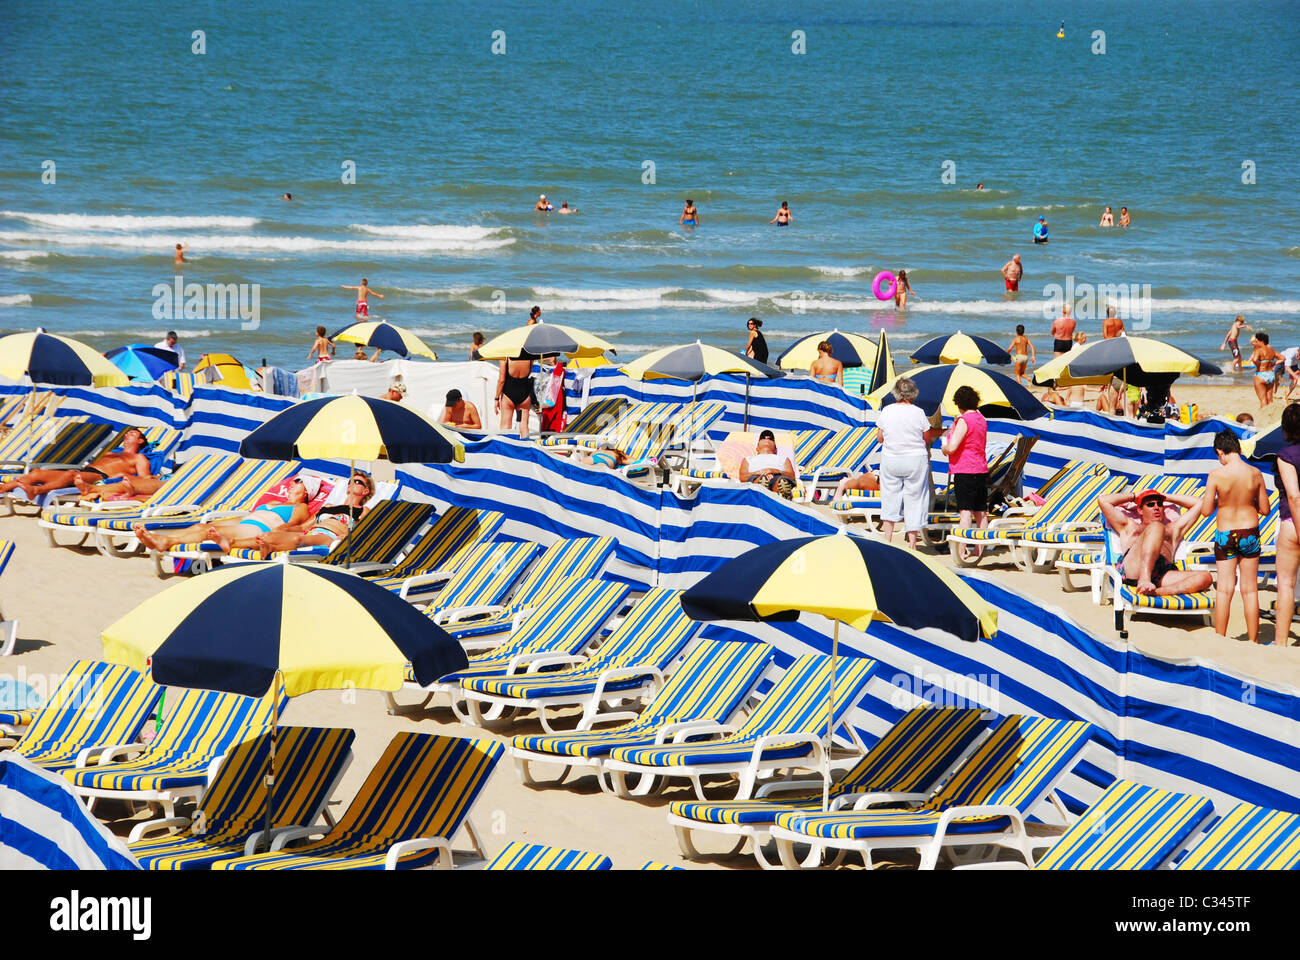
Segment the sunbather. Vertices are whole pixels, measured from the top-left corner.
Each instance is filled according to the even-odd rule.
[[[180,544],[195,544],[214,540],[224,552],[234,548],[259,548],[258,538],[275,531],[300,532],[312,520],[308,505],[319,491],[320,478],[300,474],[291,480],[287,501],[277,504],[265,504],[245,517],[213,522],[202,522],[182,529],[170,531],[151,531],[139,524],[132,527],[140,543],[160,553]]]
[[[787,499],[791,499],[793,490],[797,480],[793,465],[789,457],[781,457],[777,452],[777,446],[773,431],[764,429],[760,434],[754,454],[742,460],[739,470],[739,478],[742,483],[753,483],[767,488]]]
[[[878,474],[870,470],[855,474],[839,481],[837,485],[833,499],[838,500],[851,492],[878,492],[880,488],[880,479]]]
[[[140,452],[147,445],[142,431],[132,427],[123,437],[121,450],[107,453],[77,469],[52,470],[48,469],[35,470],[0,485],[0,496],[19,488],[31,499],[58,489],[72,487],[79,480],[89,484],[106,479],[130,476],[151,477],[149,459]]]
[[[1119,571],[1125,583],[1139,594],[1165,596],[1192,593],[1208,589],[1214,580],[1210,573],[1177,569],[1172,561],[1186,532],[1200,515],[1203,498],[1163,493],[1149,488],[1135,495],[1124,493],[1102,495],[1097,501],[1106,520],[1120,538],[1120,554]],[[1173,516],[1165,515],[1166,500],[1185,509]],[[1121,508],[1126,504],[1135,505],[1140,513],[1136,520]]]
[[[156,476],[141,477],[127,476],[118,479],[111,483],[104,482],[93,484],[78,478],[73,482],[80,494],[79,500],[87,502],[131,499],[145,501],[161,487],[164,481]]]
[[[284,528],[271,531],[256,537],[256,543],[264,559],[276,552],[296,549],[303,546],[330,546],[349,532],[352,523],[358,520],[369,511],[367,504],[374,494],[374,482],[370,475],[357,470],[352,476],[344,504],[322,508],[317,515],[315,525],[302,532],[294,531]]]

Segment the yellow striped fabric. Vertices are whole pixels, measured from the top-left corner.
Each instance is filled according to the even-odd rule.
[[[41,520],[68,526],[91,527],[101,525],[119,532],[129,532],[132,523],[138,522],[146,510],[156,510],[170,506],[206,502],[219,484],[240,462],[240,458],[230,455],[207,454],[189,459],[146,500],[136,507],[119,510],[51,507],[42,511]]]
[[[1279,811],[1244,803],[1236,806],[1199,839],[1177,865],[1178,870],[1214,869],[1223,870],[1300,870],[1300,814]]]
[[[375,505],[355,526],[345,538],[338,542],[322,562],[334,565],[349,563],[370,563],[393,564],[400,553],[434,512],[433,504],[388,500]]]
[[[504,522],[504,515],[496,511],[480,511],[470,508],[451,506],[444,512],[430,530],[417,540],[399,563],[381,576],[372,578],[372,582],[396,590],[406,578],[443,569],[456,569],[475,546],[491,539]]]
[[[522,542],[507,543],[480,543],[471,548],[458,562],[456,571],[438,593],[433,602],[453,607],[497,603],[519,577],[536,555],[539,548],[537,544]]]
[[[512,841],[483,869],[491,871],[516,870],[539,871],[565,870],[578,871],[600,871],[612,869],[612,862],[604,855],[562,848]]]

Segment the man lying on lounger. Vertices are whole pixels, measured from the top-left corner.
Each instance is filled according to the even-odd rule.
[[[1121,557],[1118,568],[1124,583],[1143,595],[1176,595],[1208,590],[1213,580],[1211,573],[1175,569],[1174,558],[1185,534],[1200,514],[1202,498],[1162,493],[1151,488],[1137,494],[1117,493],[1098,497],[1098,504],[1108,524],[1119,535]],[[1185,508],[1173,518],[1166,515],[1166,502]],[[1139,515],[1137,520],[1122,508],[1127,504],[1135,505]]]
[[[0,496],[20,488],[29,499],[60,489],[78,485],[78,480],[90,485],[106,479],[131,476],[146,478],[152,476],[148,458],[141,452],[147,443],[139,428],[131,428],[124,434],[121,450],[107,453],[77,469],[66,470],[38,469],[0,485]]]
[[[202,522],[182,529],[169,531],[150,531],[141,524],[134,525],[133,530],[139,541],[152,550],[164,552],[174,546],[215,541],[224,553],[233,548],[259,548],[258,539],[275,531],[301,532],[312,519],[308,505],[320,490],[320,478],[299,474],[290,483],[287,502],[275,504],[265,504],[245,517],[213,522]]]

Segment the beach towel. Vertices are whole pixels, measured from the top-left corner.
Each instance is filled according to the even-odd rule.
[[[287,503],[291,497],[289,492],[293,476],[276,485],[261,495],[255,503],[251,512],[255,512],[263,506]],[[334,480],[308,473],[320,480],[320,487],[316,494],[308,503],[309,514],[314,517],[326,503],[335,484]]]

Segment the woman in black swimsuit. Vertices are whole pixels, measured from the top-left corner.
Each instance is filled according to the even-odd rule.
[[[769,352],[764,336],[761,332],[762,321],[755,317],[751,317],[748,322],[749,337],[745,352],[745,355],[761,363],[767,363]]]
[[[500,371],[495,400],[495,407],[500,416],[500,430],[507,433],[517,410],[521,413],[520,437],[527,440],[529,427],[529,417],[533,404],[532,355],[522,353],[515,358],[500,360]]]

